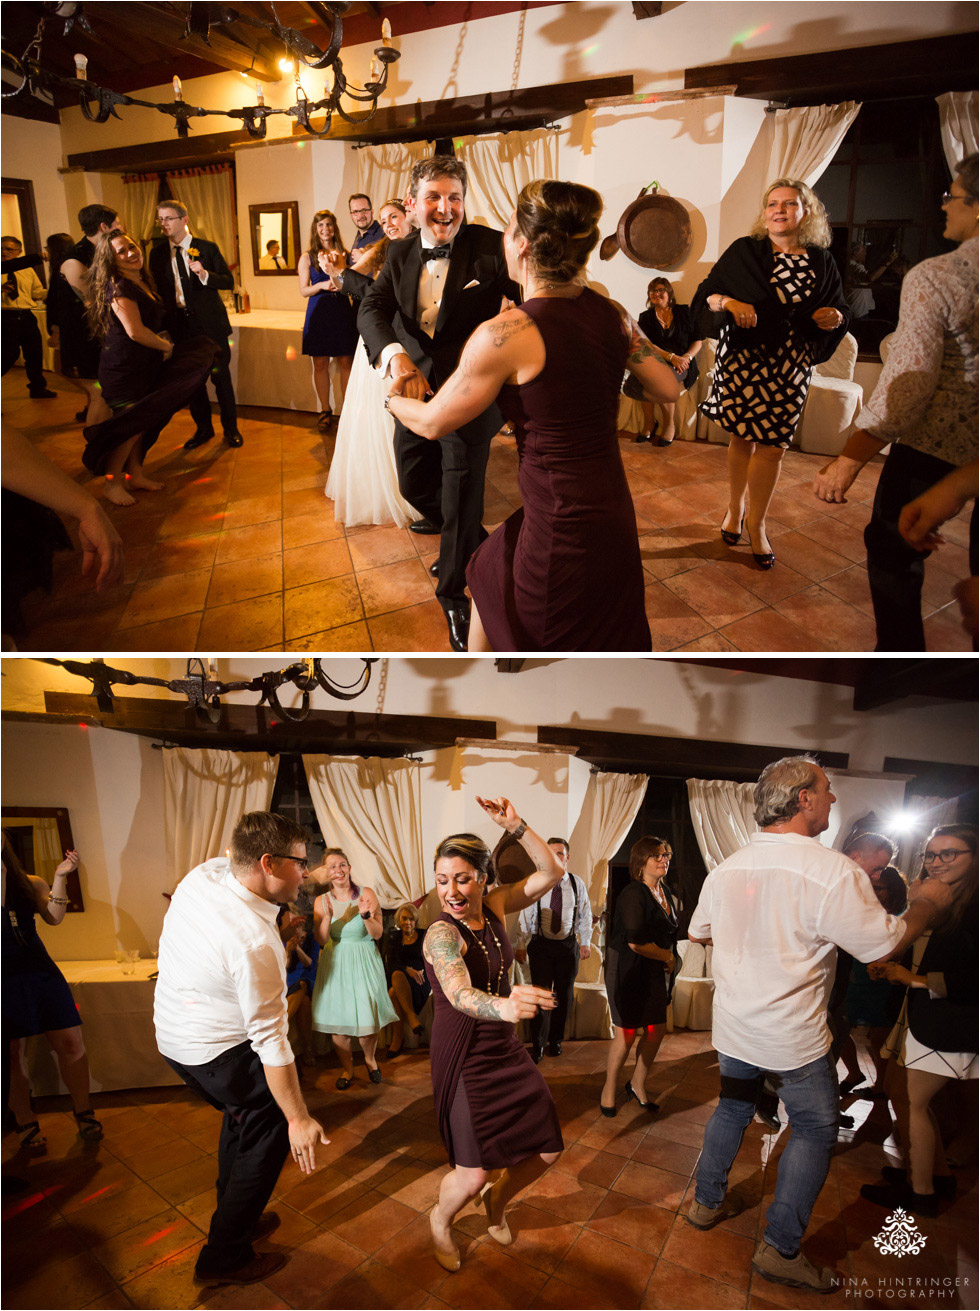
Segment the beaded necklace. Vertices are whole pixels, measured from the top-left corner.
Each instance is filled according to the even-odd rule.
[[[491,995],[501,995],[499,990],[504,977],[504,960],[501,945],[489,921],[485,919],[485,928],[490,934],[498,953],[499,967],[496,983],[496,990],[490,983],[492,968],[489,953],[485,944],[481,938],[461,920],[460,925],[465,928],[486,958],[488,971],[488,989]]]

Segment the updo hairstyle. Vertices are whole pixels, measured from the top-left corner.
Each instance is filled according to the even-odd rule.
[[[528,242],[527,260],[537,274],[548,281],[569,283],[578,280],[592,251],[600,239],[598,224],[604,204],[598,193],[583,185],[553,180],[537,180],[524,187],[519,196],[516,209],[517,228]]]
[[[470,833],[459,833],[447,837],[438,844],[434,858],[434,867],[440,858],[460,858],[470,865],[478,874],[486,876],[487,886],[495,882],[495,872],[492,864],[491,851],[477,835]]]

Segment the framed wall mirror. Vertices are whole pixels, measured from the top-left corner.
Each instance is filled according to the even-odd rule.
[[[295,276],[302,246],[299,228],[298,201],[249,205],[249,212],[253,270],[256,276]]]
[[[0,820],[15,854],[28,874],[43,878],[48,884],[52,883],[54,871],[64,858],[65,852],[74,848],[68,811],[64,808],[3,806],[0,812]],[[68,913],[85,911],[78,870],[74,870],[67,878]]]

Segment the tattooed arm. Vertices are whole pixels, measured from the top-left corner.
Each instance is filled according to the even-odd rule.
[[[498,1020],[516,1024],[519,1020],[531,1018],[539,1008],[552,1009],[556,1003],[551,991],[527,985],[516,985],[508,997],[499,997],[473,987],[464,959],[464,950],[461,935],[454,926],[444,921],[437,921],[427,929],[423,942],[423,955],[432,967],[447,998],[454,1008],[477,1019]]]
[[[389,409],[411,432],[430,440],[436,440],[479,416],[490,406],[506,382],[525,382],[540,370],[544,362],[544,347],[540,335],[527,315],[518,310],[509,310],[477,328],[464,347],[457,369],[430,401],[424,403],[401,395],[401,381],[393,378],[389,392]],[[540,351],[540,361],[535,365],[536,351]]]
[[[678,377],[674,370],[662,360],[637,323],[622,306],[612,302],[620,312],[629,343],[627,367],[643,388],[648,400],[655,402],[672,402],[677,400],[680,394]]]

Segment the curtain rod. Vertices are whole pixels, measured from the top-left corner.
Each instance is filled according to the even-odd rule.
[[[409,752],[401,752],[388,756],[382,756],[381,759],[402,759],[421,764],[425,762],[421,756],[417,756]],[[321,753],[306,753],[293,751],[285,748],[266,750],[265,754],[274,757],[286,754],[303,756],[305,754],[323,754]],[[181,744],[165,742],[151,742],[151,749],[163,751],[174,749],[181,749]],[[343,752],[338,755],[348,755],[360,758],[368,758],[370,752]],[[238,752],[243,751],[247,748],[230,747],[228,748],[217,748]],[[186,748],[193,750],[206,748]]]

